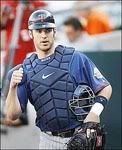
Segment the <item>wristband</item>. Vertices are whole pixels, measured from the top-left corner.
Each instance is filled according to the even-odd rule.
[[[95,103],[99,103],[103,105],[104,109],[105,107],[108,103],[108,101],[106,97],[102,96],[96,96]]]
[[[108,101],[104,96],[97,96],[95,102],[95,103],[92,107],[90,111],[91,112],[95,113],[97,116],[101,116],[100,115],[105,107],[107,105]]]

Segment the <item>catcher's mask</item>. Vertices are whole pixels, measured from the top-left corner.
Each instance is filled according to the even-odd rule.
[[[90,110],[95,101],[95,95],[91,88],[89,86],[85,85],[79,85],[74,92],[73,97],[73,99],[69,100],[69,106],[72,112],[76,115],[78,120],[81,121],[83,121],[88,113],[89,113]]]

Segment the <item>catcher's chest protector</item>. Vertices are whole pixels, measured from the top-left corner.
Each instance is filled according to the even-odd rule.
[[[47,60],[40,60],[38,59],[36,54],[34,54],[30,57],[25,60],[24,63],[24,69],[26,70],[27,76],[27,87],[31,103],[33,104],[37,113],[36,124],[42,131],[57,131],[64,130],[78,126],[80,124],[77,120],[75,115],[70,111],[68,104],[68,100],[72,98],[73,93],[76,87],[75,86],[71,77],[69,73],[69,64],[71,60],[72,56],[74,52],[74,49],[68,48],[62,46],[58,46],[55,51],[55,55],[45,58]]]

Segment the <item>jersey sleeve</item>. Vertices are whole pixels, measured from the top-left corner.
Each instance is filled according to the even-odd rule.
[[[101,73],[93,62],[85,55],[79,52],[75,52],[72,58],[72,60],[70,64],[70,71],[71,75],[75,81],[75,82],[77,85],[81,84],[85,84],[91,87],[95,94],[97,93],[104,88],[110,84],[106,79]]]
[[[27,92],[26,87],[26,81],[22,81],[22,83],[18,84],[17,89],[17,94],[18,98],[21,108],[22,112],[25,112],[27,106],[28,100]],[[7,77],[10,82],[12,75],[13,71],[18,69],[22,66],[21,65],[17,65],[17,66],[13,68],[8,72]]]

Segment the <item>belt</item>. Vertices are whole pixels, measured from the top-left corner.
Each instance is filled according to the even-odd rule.
[[[71,130],[67,130],[63,132],[52,132],[53,137],[54,136],[58,136],[66,138],[71,137],[72,137],[75,131],[75,129],[69,129]]]

